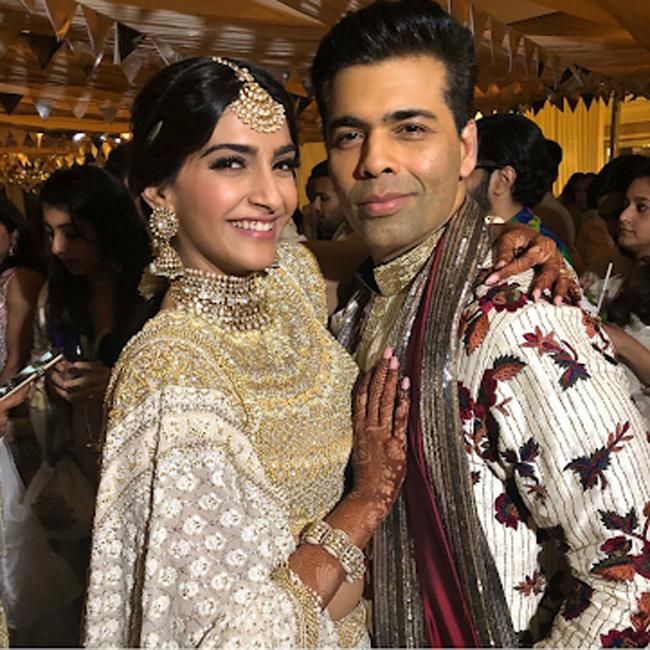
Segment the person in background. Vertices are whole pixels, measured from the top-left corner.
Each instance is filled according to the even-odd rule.
[[[35,355],[51,347],[61,350],[66,357],[34,389],[30,398],[31,421],[43,461],[28,482],[25,500],[39,517],[53,548],[67,560],[81,584],[85,585],[104,419],[103,400],[111,369],[123,347],[146,318],[148,305],[138,291],[141,276],[151,257],[146,226],[139,217],[126,187],[122,181],[99,167],[77,166],[54,173],[43,185],[39,195],[42,211],[41,226],[49,264],[48,280],[39,297],[35,343]],[[82,597],[76,600],[72,634],[78,637]]]
[[[4,383],[17,373],[28,361],[32,350],[33,322],[39,290],[45,280],[35,257],[33,243],[29,234],[26,220],[14,205],[6,199],[0,197],[0,384]]]
[[[551,185],[541,201],[533,209],[534,213],[538,215],[545,226],[555,233],[569,246],[573,246],[575,242],[575,225],[571,214],[568,210],[553,194],[553,185],[557,179],[563,155],[562,149],[557,142],[547,138],[546,143],[550,161],[549,172],[549,180]]]
[[[558,236],[567,245],[575,271],[580,276],[584,270],[582,261],[575,245],[575,223],[570,212],[553,193],[553,185],[557,179],[563,154],[562,149],[557,142],[547,138],[546,142],[551,164],[549,168],[550,180],[551,185],[539,204],[533,207],[533,211],[541,220],[543,225]]]
[[[624,194],[638,168],[644,164],[647,159],[640,155],[622,155],[607,163],[590,184],[587,193],[587,201],[590,209],[583,214],[583,221],[578,233],[576,246],[584,263],[585,271],[581,281],[585,291],[592,291],[597,280],[605,277],[609,264],[612,263],[612,273],[623,278],[632,270],[633,266],[630,256],[618,246],[616,241],[619,218],[624,206]]]
[[[0,401],[0,438],[5,435],[11,409],[21,404],[25,399],[29,390],[27,386],[12,395]],[[0,647],[5,648],[9,647],[9,632],[6,609],[4,602],[4,597],[0,597]],[[6,550],[4,542],[6,533],[5,528],[4,516],[0,516],[0,554],[6,557]],[[0,500],[4,501],[4,488],[0,492]],[[8,585],[2,584],[2,595],[7,589]],[[4,570],[1,573],[4,581]],[[4,507],[0,512],[4,513]]]
[[[627,366],[632,398],[646,419],[650,422],[650,398],[648,391],[650,382],[650,159],[646,159],[637,168],[625,193],[624,206],[619,218],[618,244],[631,254],[634,262],[634,268],[628,273],[617,292],[607,306],[607,330],[614,343],[617,355]]]
[[[80,455],[79,461],[95,484],[97,475],[96,456],[101,426],[101,404],[112,366],[126,342],[140,328],[143,312],[143,299],[137,289],[150,255],[146,227],[137,214],[127,189],[120,180],[98,167],[80,166],[54,173],[41,188],[42,224],[50,265],[49,281],[40,295],[40,347],[53,345],[64,352],[66,360],[58,365],[50,375],[51,388],[71,420],[65,425],[72,433],[73,445]],[[92,458],[82,460],[88,453]]]
[[[590,209],[588,201],[588,191],[590,184],[597,174],[591,173],[575,172],[570,177],[562,190],[559,199],[571,214],[574,222],[576,238],[583,223],[585,215]]]
[[[340,209],[339,200],[333,185],[326,159],[313,167],[307,184],[307,193],[310,200],[309,209],[315,221],[316,239],[323,240],[337,240],[350,234],[350,230]]]
[[[545,227],[539,217],[532,212],[532,207],[539,204],[551,187],[554,173],[547,142],[538,126],[530,120],[519,114],[497,114],[477,120],[478,142],[478,160],[474,170],[468,179],[468,191],[479,204],[507,222],[526,225],[552,239],[566,260],[572,262],[566,243],[555,233]]]

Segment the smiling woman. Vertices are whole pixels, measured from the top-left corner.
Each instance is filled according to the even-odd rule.
[[[343,498],[344,472],[352,447],[351,391],[358,372],[353,361],[327,332],[324,283],[314,258],[303,245],[278,244],[280,234],[296,205],[297,136],[288,95],[268,74],[246,63],[204,57],[181,62],[164,70],[143,89],[133,108],[133,156],[128,185],[148,219],[156,255],[151,270],[170,281],[161,311],[130,341],[116,367],[108,392],[109,413],[95,525],[87,610],[86,643],[92,646],[323,646],[356,645],[368,642],[362,605],[363,548],[393,502],[404,474],[407,397],[398,387],[397,360],[388,353],[360,391],[354,431],[363,451],[353,457],[355,476],[353,491]]]

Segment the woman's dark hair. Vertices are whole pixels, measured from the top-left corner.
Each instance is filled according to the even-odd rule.
[[[559,173],[559,167],[561,164],[563,157],[563,151],[561,146],[555,141],[550,139],[546,139],[547,153],[548,153],[550,165],[549,170],[550,179],[552,185],[557,180]]]
[[[473,102],[476,70],[473,40],[470,32],[456,22],[432,0],[405,0],[394,2],[381,0],[357,11],[349,13],[329,31],[320,44],[311,69],[311,76],[320,113],[326,124],[328,112],[329,89],[334,78],[342,69],[356,65],[371,65],[398,57],[428,55],[443,63],[446,71],[446,82],[445,99],[454,116],[456,128],[459,134],[474,114]]]
[[[112,150],[108,157],[103,168],[124,183],[128,173],[128,167],[129,153],[131,146],[131,142],[121,142],[116,148]]]
[[[186,159],[199,150],[208,142],[218,121],[228,105],[237,99],[242,85],[232,69],[207,57],[195,57],[178,62],[162,70],[142,89],[135,101],[132,113],[133,139],[130,144],[130,169],[128,179],[129,189],[136,200],[146,187],[160,185],[173,181]],[[284,107],[292,142],[298,147],[297,127],[290,98],[281,85],[267,72],[247,62],[232,59],[236,64],[249,70],[259,85]],[[148,207],[141,200],[139,205],[147,215]]]
[[[590,208],[597,209],[600,200],[605,194],[616,193],[624,194],[631,183],[635,178],[638,170],[644,166],[648,158],[639,154],[623,154],[608,162],[598,173],[593,179],[588,188],[588,204]],[[642,177],[646,173],[641,173]]]
[[[575,192],[579,181],[586,177],[586,174],[582,172],[574,172],[570,177],[563,188],[560,197],[560,201],[566,205],[571,205],[575,203]]]
[[[111,332],[100,343],[98,358],[107,365],[112,365],[126,341],[141,325],[138,306],[141,301],[137,289],[143,271],[151,258],[146,226],[138,215],[128,191],[123,183],[103,169],[92,166],[76,166],[69,169],[55,172],[43,185],[39,197],[41,206],[59,209],[69,215],[73,224],[86,223],[93,226],[97,236],[97,246],[100,259],[113,270],[115,279],[115,307],[116,321]],[[65,337],[78,340],[83,336],[92,341],[96,338],[89,310],[90,288],[86,277],[70,274],[57,259],[49,255],[50,267],[48,297],[46,312],[49,334],[55,344],[57,338]]]
[[[635,269],[632,275],[627,278],[620,292],[609,304],[607,310],[608,320],[622,327],[630,324],[633,313],[646,325],[650,325],[650,260],[643,260]]]
[[[485,167],[487,171],[510,166],[516,171],[516,179],[512,190],[513,200],[526,207],[534,207],[539,203],[552,185],[553,169],[548,150],[547,142],[542,132],[535,123],[519,114],[496,114],[477,120],[478,138],[478,158],[477,167]]]
[[[0,273],[4,272],[7,268],[25,266],[36,268],[40,267],[38,258],[28,224],[27,220],[13,203],[4,197],[0,197],[0,222],[6,229],[10,235],[18,232],[16,243],[11,252],[0,263]]]

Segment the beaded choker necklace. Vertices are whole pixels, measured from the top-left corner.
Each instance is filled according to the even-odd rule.
[[[170,296],[176,304],[186,308],[201,316],[228,328],[236,330],[248,330],[259,329],[268,322],[269,318],[264,279],[267,272],[256,273],[243,277],[219,275],[196,269],[186,269],[182,276],[173,282],[170,289]]]

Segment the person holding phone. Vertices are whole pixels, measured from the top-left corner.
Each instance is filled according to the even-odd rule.
[[[102,418],[101,404],[112,366],[127,340],[139,327],[137,320],[144,302],[138,291],[139,280],[150,256],[146,230],[123,183],[104,170],[91,166],[80,166],[56,172],[43,185],[39,197],[42,208],[42,225],[50,266],[49,280],[40,297],[39,326],[43,347],[54,346],[63,352],[65,359],[55,367],[50,376],[50,385],[61,413],[69,415],[65,427],[71,431],[73,449],[80,457],[95,456],[88,462],[80,461],[93,483],[96,479],[96,455]]]
[[[98,463],[103,423],[103,397],[112,367],[125,343],[140,326],[139,317],[145,318],[146,304],[138,291],[139,282],[150,255],[147,232],[123,183],[103,169],[92,166],[79,166],[56,172],[43,184],[39,196],[41,211],[40,221],[49,267],[48,280],[39,297],[35,354],[55,347],[65,356],[35,388],[30,400],[31,422],[42,453],[42,463],[27,481],[26,498],[39,518],[52,545],[73,567],[80,583],[85,584],[99,467]],[[69,625],[72,639],[50,637],[49,644],[74,642],[78,639],[83,598],[78,598],[73,622]]]

